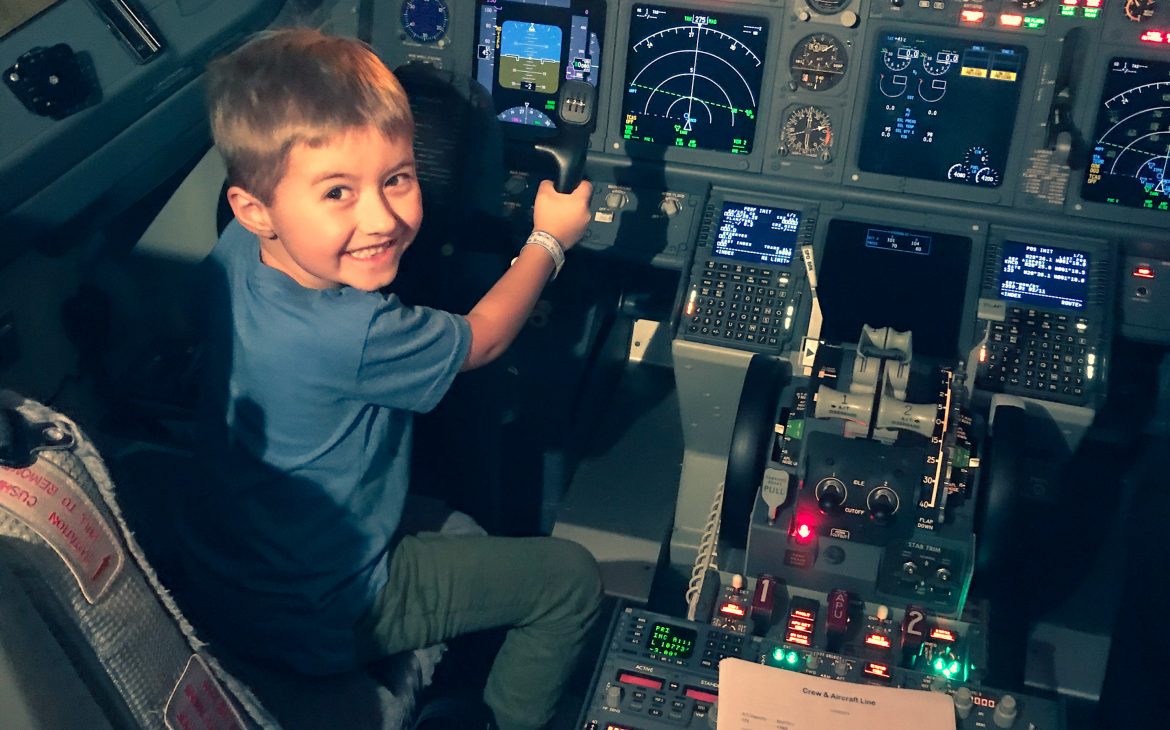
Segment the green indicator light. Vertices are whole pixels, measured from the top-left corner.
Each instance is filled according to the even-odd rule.
[[[1084,17],[1086,18],[1095,19],[1099,16],[1100,10],[1099,8],[1085,8],[1084,11]]]
[[[788,664],[793,665],[797,664],[799,658],[795,651],[788,653],[786,660]]]
[[[1044,26],[1046,22],[1045,18],[1035,17],[1026,17],[1024,19],[1024,26],[1030,29],[1038,29]]]
[[[797,419],[795,420],[790,420],[786,429],[785,435],[793,439],[798,440],[803,438],[804,426],[804,419]]]
[[[546,103],[546,109],[549,110],[553,110],[555,107],[555,100],[547,100]]]
[[[1060,9],[1060,14],[1063,16],[1075,16],[1076,7],[1062,6]]]
[[[773,652],[773,659],[778,662],[783,661],[785,657],[785,653],[782,647],[777,647]]]
[[[935,670],[940,672],[944,671],[945,663],[944,659],[940,657],[936,658],[933,664]]]

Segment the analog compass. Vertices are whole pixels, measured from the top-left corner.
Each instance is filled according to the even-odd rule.
[[[443,38],[447,32],[449,19],[449,9],[445,0],[404,0],[401,11],[401,24],[403,29],[411,39],[421,43],[434,43]]]
[[[787,114],[781,130],[779,152],[783,155],[792,155],[817,158],[827,162],[831,159],[832,121],[830,116],[826,111],[814,106],[806,105],[791,109]]]
[[[790,69],[795,85],[811,91],[822,91],[832,88],[843,79],[847,66],[847,58],[844,44],[830,33],[816,33],[801,39],[794,48],[790,57]]]

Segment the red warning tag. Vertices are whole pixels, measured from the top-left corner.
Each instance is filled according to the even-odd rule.
[[[244,723],[222,688],[212,675],[205,661],[198,654],[193,654],[168,699],[164,714],[166,727],[172,730],[244,730]]]
[[[44,539],[57,553],[75,577],[86,600],[91,604],[97,603],[107,591],[122,568],[125,558],[123,546],[106,520],[75,481],[46,459],[40,459],[28,468],[0,467],[0,507],[24,523]]]

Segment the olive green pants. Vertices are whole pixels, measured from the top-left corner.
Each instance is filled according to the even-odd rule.
[[[477,535],[450,536],[427,533],[402,538],[389,561],[389,581],[377,599],[366,625],[380,651],[388,654],[438,643],[459,635],[492,628],[507,627],[506,638],[490,670],[483,696],[501,730],[530,730],[543,727],[551,718],[559,698],[573,670],[587,631],[597,615],[602,593],[597,563],[579,544],[555,538],[508,538]]]

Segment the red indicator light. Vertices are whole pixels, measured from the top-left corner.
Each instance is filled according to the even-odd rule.
[[[1102,0],[1086,0],[1085,6],[1089,8],[1100,8],[1102,5]]]
[[[811,646],[811,638],[808,634],[797,631],[787,631],[785,637],[785,642],[799,645],[807,647]]]
[[[1154,269],[1150,266],[1145,264],[1136,266],[1132,274],[1135,278],[1151,279],[1155,279],[1155,274]]]
[[[1023,20],[1022,16],[1014,14],[1001,14],[999,18],[999,23],[1002,25],[1012,27],[1018,27],[1022,25]]]
[[[961,11],[961,18],[962,22],[973,23],[981,23],[985,17],[985,13],[981,10],[976,10],[966,9]]]
[[[789,630],[796,631],[809,634],[813,633],[813,622],[795,618],[791,618],[788,623]]]
[[[684,689],[685,696],[696,700],[713,704],[718,700],[718,696],[716,693],[689,686]]]
[[[745,609],[741,606],[732,602],[728,602],[721,605],[719,609],[719,613],[738,617],[743,617],[745,614]]]
[[[797,539],[801,541],[806,541],[812,537],[813,533],[811,526],[806,523],[800,523],[794,531],[794,534]]]
[[[620,672],[617,679],[619,683],[628,684],[658,690],[664,688],[664,681],[659,679],[630,672]]]
[[[1167,42],[1163,33],[1163,32],[1155,30],[1149,30],[1142,34],[1138,39],[1144,42],[1159,43]]]
[[[930,638],[953,643],[956,641],[956,636],[952,631],[942,628],[933,628],[930,633]]]
[[[1075,6],[1078,4],[1079,0],[1062,0],[1062,4],[1068,6]]]
[[[868,675],[884,679],[890,679],[891,677],[889,666],[880,663],[872,662],[867,662],[863,668],[863,672]]]
[[[873,633],[866,636],[865,640],[865,644],[887,649],[891,646],[890,638],[883,634]]]
[[[791,611],[791,616],[806,619],[810,621],[815,620],[815,614],[807,609],[796,608]]]

